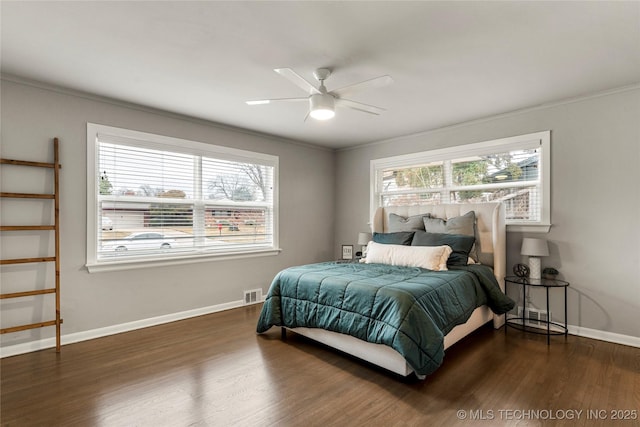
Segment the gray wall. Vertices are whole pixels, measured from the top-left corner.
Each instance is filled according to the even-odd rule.
[[[273,277],[279,270],[288,266],[331,259],[334,251],[333,234],[334,200],[335,152],[230,129],[205,122],[65,91],[25,84],[11,79],[1,81],[2,157],[43,161],[51,161],[51,138],[59,136],[61,147],[61,259],[63,335],[241,300],[244,290],[262,288],[265,294]],[[280,239],[281,255],[274,256],[89,274],[85,268],[86,224],[86,122],[97,123],[275,155],[280,157]],[[42,234],[24,233],[17,235],[2,234],[3,258],[44,255],[52,246],[52,238]],[[23,321],[34,322],[51,317],[51,304],[28,299],[3,301],[2,327]],[[29,264],[22,267],[2,270],[2,292],[12,292],[16,286],[29,287],[33,281],[52,277],[42,265]],[[7,202],[2,205],[3,217],[15,220],[16,210],[29,222],[48,217],[41,206],[20,204],[13,207]],[[53,336],[53,327],[3,335],[2,346],[28,342]],[[30,191],[17,189],[33,179],[23,171],[10,176],[7,166],[3,171],[2,191]],[[31,185],[45,190],[45,177],[38,176]]]
[[[273,276],[283,267],[339,257],[340,244],[357,244],[357,232],[369,230],[369,168],[371,159],[488,140],[550,129],[552,133],[552,229],[547,235],[530,235],[549,239],[551,254],[542,264],[557,267],[572,286],[569,292],[569,324],[640,338],[638,314],[640,307],[640,189],[640,124],[640,88],[544,107],[336,152],[338,153],[218,126],[214,124],[68,92],[3,80],[1,88],[1,157],[37,160],[49,159],[51,137],[61,138],[62,292],[63,335],[241,300],[243,289],[261,288],[266,291]],[[86,220],[86,124],[92,122],[272,154],[280,156],[280,244],[284,251],[279,256],[91,274],[85,270]],[[1,319],[3,328],[17,321],[35,321],[50,317],[50,301],[24,300],[3,301]],[[44,254],[52,245],[51,239],[36,233],[13,236],[3,232],[1,245],[2,255],[31,256],[34,247]],[[52,276],[43,267],[25,267],[9,274],[2,270],[2,292]],[[6,175],[3,167],[2,191],[20,191],[23,184],[44,189],[45,176]],[[30,342],[53,336],[52,328],[2,335],[2,346]],[[14,208],[2,203],[3,218],[15,219],[15,208],[30,222],[47,217],[46,211],[23,203]],[[508,265],[524,261],[518,253],[523,233],[508,233]],[[534,303],[540,307],[540,295],[534,294]],[[554,302],[552,312],[561,308]]]
[[[368,231],[369,211],[369,176],[370,160],[385,157],[435,149],[546,130],[552,130],[551,151],[551,218],[553,225],[548,234],[526,234],[509,232],[507,236],[508,250],[507,264],[509,271],[513,264],[527,261],[518,254],[523,237],[548,238],[551,255],[543,259],[543,266],[556,266],[563,278],[571,283],[569,294],[569,325],[640,338],[640,167],[640,91],[637,87],[565,103],[517,112],[428,132],[339,151],[336,160],[336,246],[357,242],[357,231]],[[552,293],[552,313],[561,314],[561,296]],[[542,294],[532,293],[534,305],[544,307]]]

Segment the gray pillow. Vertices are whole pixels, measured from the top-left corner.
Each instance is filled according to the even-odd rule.
[[[425,230],[425,224],[422,219],[429,217],[429,214],[425,214],[417,215],[406,218],[401,216],[390,212],[388,220],[388,232],[401,232],[408,231]]]
[[[432,233],[457,234],[471,236],[475,239],[477,235],[476,230],[476,219],[474,211],[471,211],[461,216],[450,218],[446,220],[439,218],[435,218],[427,217],[423,218],[424,226],[425,231]],[[469,255],[474,261],[478,262],[478,257],[475,242]]]
[[[377,243],[384,244],[409,245],[411,245],[414,236],[414,232],[412,231],[410,232],[379,233],[375,232],[373,234],[373,241]]]
[[[452,248],[452,252],[447,261],[447,265],[467,266],[469,254],[475,241],[475,237],[471,236],[458,234],[432,233],[424,231],[416,231],[411,244],[413,246],[437,246],[446,245]]]

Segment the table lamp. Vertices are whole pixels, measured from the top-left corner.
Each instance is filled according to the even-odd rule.
[[[541,261],[540,257],[549,255],[548,245],[546,240],[542,239],[528,238],[524,238],[522,242],[521,254],[529,257],[530,279],[541,279]]]
[[[372,234],[367,232],[360,232],[358,235],[358,244],[362,246],[361,250],[362,252],[362,258],[366,257],[366,254],[367,246],[369,242],[372,238]]]

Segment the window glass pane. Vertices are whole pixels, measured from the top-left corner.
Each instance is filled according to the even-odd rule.
[[[194,205],[186,204],[125,202],[119,201],[104,200],[100,203],[101,209],[99,209],[101,229],[99,233],[99,246],[97,251],[98,259],[147,255],[167,256],[169,252],[174,252],[193,247],[194,238],[192,214]]]
[[[540,149],[532,149],[528,150],[519,150],[465,159],[452,160],[452,180],[453,184],[458,186],[525,181],[537,181]]]
[[[240,208],[206,207],[206,230],[207,244],[215,245],[226,244],[232,244],[239,245],[260,243],[264,244],[272,242],[272,237],[271,228],[268,223],[269,221],[269,214],[267,209],[263,208]]]
[[[249,251],[274,247],[274,185],[275,167],[252,162],[246,151],[237,156],[250,161],[240,162],[180,152],[181,147],[176,145],[177,152],[169,151],[172,147],[165,144],[158,150],[147,147],[155,141],[150,134],[150,141],[138,142],[125,140],[104,142],[98,138],[97,149],[96,197],[97,216],[95,261],[111,261],[128,258],[161,259],[209,252],[222,253]]]
[[[242,202],[271,200],[273,168],[263,165],[232,162],[207,158],[203,158],[202,162],[203,186],[202,192],[208,200],[221,200]]]
[[[406,206],[427,204],[503,202],[507,213],[506,220],[508,224],[538,225],[545,226],[549,224],[549,185],[548,168],[542,169],[543,164],[548,164],[549,131],[443,149],[371,161],[375,168],[376,186],[372,188],[374,199],[382,206]]]
[[[390,169],[382,171],[382,185],[383,191],[422,189],[433,189],[442,188],[444,181],[444,171],[442,162],[438,162],[415,167],[396,169]]]
[[[178,153],[148,149],[124,145],[100,143],[99,168],[100,173],[99,188],[99,195],[115,195],[141,197],[193,198],[194,194],[193,180],[194,156]]]
[[[479,191],[468,190],[452,192],[450,194],[451,203],[473,203],[496,202],[502,202],[506,208],[506,220],[529,221],[538,221],[540,209],[540,193],[537,186],[530,186],[528,187],[517,187],[487,190],[477,190]]]

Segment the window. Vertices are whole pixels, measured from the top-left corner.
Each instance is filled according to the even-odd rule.
[[[536,133],[450,148],[375,160],[371,161],[372,179],[372,211],[380,206],[403,206],[427,204],[501,202],[505,205],[508,230],[527,231],[548,231],[550,224],[549,170],[550,144],[550,131]]]
[[[278,158],[274,156],[88,123],[87,128],[88,155],[87,266],[90,271],[129,268],[162,264],[190,262],[203,259],[277,254],[277,190]]]

